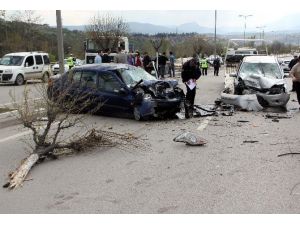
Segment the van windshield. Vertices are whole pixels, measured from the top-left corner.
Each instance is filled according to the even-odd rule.
[[[11,66],[20,66],[22,64],[24,57],[22,56],[5,56],[1,59],[0,64],[0,65]]]

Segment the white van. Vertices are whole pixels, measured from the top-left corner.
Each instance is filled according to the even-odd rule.
[[[25,83],[26,80],[35,79],[40,79],[46,83],[51,74],[51,70],[49,57],[47,53],[41,52],[19,52],[17,53],[13,53],[7,54],[3,56],[0,62],[0,83],[13,83],[17,85],[21,85]]]

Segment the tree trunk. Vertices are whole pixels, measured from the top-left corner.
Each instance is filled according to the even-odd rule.
[[[33,167],[38,160],[39,159],[39,155],[35,153],[34,153],[30,155],[26,158],[15,172],[10,175],[10,181],[3,187],[9,187],[7,188],[13,189],[20,186],[22,184],[31,168]]]

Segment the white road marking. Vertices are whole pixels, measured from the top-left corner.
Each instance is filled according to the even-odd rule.
[[[29,130],[29,131],[22,132],[8,137],[1,139],[0,138],[0,143],[2,143],[16,138],[24,136],[33,132]]]
[[[10,136],[2,139],[0,139],[0,143],[1,143],[14,139],[24,136],[28,134],[30,134],[33,132],[30,130],[26,131]],[[58,120],[56,123],[55,121],[52,125],[52,127],[56,127],[57,124],[58,126],[59,122]]]
[[[206,118],[200,125],[197,129],[199,131],[203,131],[207,126],[211,120],[213,118],[210,116],[208,117],[206,117]]]

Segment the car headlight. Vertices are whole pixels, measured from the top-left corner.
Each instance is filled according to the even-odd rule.
[[[12,73],[12,69],[7,69],[3,71],[5,72],[3,73]]]
[[[144,94],[143,98],[144,100],[148,100],[148,101],[152,99],[152,98],[151,94]]]

